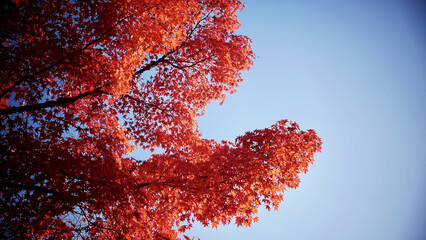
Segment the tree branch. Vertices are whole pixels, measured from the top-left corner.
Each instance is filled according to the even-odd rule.
[[[160,110],[164,112],[167,112],[167,109],[161,107],[153,103],[146,102],[139,99],[128,94],[127,94],[123,95],[123,96],[132,100],[139,103],[144,105],[153,107]],[[172,110],[174,109],[169,109]]]
[[[197,22],[194,27],[190,29],[188,34],[185,40],[175,49],[167,53],[160,58],[154,61],[152,61],[146,65],[142,68],[136,71],[133,75],[136,76],[142,74],[142,73],[151,69],[161,63],[168,63],[172,65],[174,67],[181,69],[189,67],[196,65],[201,62],[206,60],[211,57],[207,58],[186,66],[177,66],[172,63],[167,59],[166,58],[170,55],[179,50],[187,40],[191,38],[191,37],[195,31],[201,24],[204,20],[208,18],[212,12],[212,11],[207,14],[207,15],[203,17],[198,21]]]
[[[36,191],[53,194],[54,195],[59,195],[59,193],[57,190],[53,189],[44,188],[39,186],[31,185],[27,185],[12,183],[10,182],[0,181],[0,184],[1,188],[15,188],[25,190],[31,190]]]
[[[147,182],[145,183],[139,184],[138,187],[144,187],[148,186],[152,184],[151,182]]]
[[[159,63],[166,62],[166,58],[170,55],[176,51],[174,50],[173,50],[164,55],[160,58],[158,60],[152,61],[148,64],[144,66],[144,67],[137,71],[132,75],[136,76],[142,74],[142,73],[151,69],[159,64]]]
[[[65,105],[73,103],[85,97],[96,94],[100,94],[104,93],[101,89],[105,86],[101,86],[92,90],[72,97],[64,98],[60,98],[56,100],[46,101],[48,102],[34,104],[15,107],[8,108],[4,109],[0,109],[0,116],[13,114],[16,113],[20,113],[29,111],[33,111],[40,110],[46,108],[50,108],[60,106],[65,106]]]
[[[99,229],[102,229],[115,232],[115,233],[119,233],[117,229],[115,229],[107,227],[101,226],[90,220],[90,219],[87,215],[85,211],[81,205],[77,204],[77,205],[79,208],[83,217],[85,218],[89,225],[96,227]]]

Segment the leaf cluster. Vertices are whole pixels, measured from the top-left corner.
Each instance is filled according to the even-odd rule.
[[[89,1],[41,0],[37,1],[2,1],[0,8],[0,206],[0,238],[11,239],[180,239],[196,220],[207,226],[227,225],[234,219],[237,225],[249,226],[257,220],[256,213],[260,204],[277,209],[286,188],[296,188],[299,183],[298,173],[305,172],[313,160],[313,154],[321,150],[321,141],[313,130],[301,131],[296,123],[281,121],[266,129],[249,132],[232,142],[203,139],[197,128],[196,117],[202,115],[207,104],[214,100],[224,101],[226,94],[234,92],[241,81],[241,73],[252,65],[254,56],[249,38],[236,34],[239,25],[236,13],[244,7],[239,0],[191,0]],[[148,150],[163,149],[163,154],[153,154],[146,160],[133,159],[131,154],[137,147]]]

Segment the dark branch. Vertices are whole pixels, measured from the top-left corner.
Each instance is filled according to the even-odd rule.
[[[8,108],[0,110],[0,116],[31,111],[41,110],[46,108],[50,108],[60,106],[64,106],[68,105],[88,96],[96,94],[101,94],[104,92],[100,89],[104,87],[103,86],[99,87],[94,89],[94,90],[83,93],[80,94],[72,97],[64,98],[60,98],[56,100],[47,101],[47,102],[28,105]]]
[[[1,188],[13,188],[25,190],[31,190],[36,191],[53,194],[54,195],[59,195],[59,193],[57,190],[53,189],[49,189],[38,186],[32,185],[26,185],[13,183],[9,182],[1,181],[0,184]]]
[[[95,227],[99,229],[102,229],[115,232],[116,233],[118,233],[118,230],[116,229],[111,228],[103,226],[101,226],[92,221],[91,220],[87,215],[83,206],[77,204],[78,207],[80,208],[81,214],[85,219],[88,223],[90,225]]]
[[[142,73],[151,69],[159,64],[163,62],[166,62],[166,58],[174,52],[175,51],[171,51],[164,55],[160,58],[154,61],[152,61],[146,65],[142,68],[135,72],[134,75],[135,76],[142,74]]]
[[[179,65],[176,64],[167,59],[163,61],[169,64],[175,68],[182,70],[186,68],[190,68],[195,66],[212,58],[215,55],[211,55],[209,56],[194,62],[188,62],[187,64],[181,63],[179,63]]]
[[[167,109],[161,107],[153,103],[146,102],[139,99],[128,94],[126,94],[122,96],[130,99],[141,104],[155,108],[160,110],[164,112],[167,112]]]
[[[138,185],[140,187],[145,187],[150,185],[153,183],[148,182],[147,183],[143,183]]]
[[[212,12],[211,10],[206,16],[202,18],[198,21],[197,22],[194,27],[190,29],[188,34],[185,40],[175,49],[167,53],[160,58],[154,61],[152,61],[140,69],[135,72],[134,75],[135,76],[139,75],[151,69],[161,63],[166,63],[170,64],[175,67],[181,69],[194,66],[203,61],[204,61],[211,57],[209,57],[206,59],[201,60],[190,65],[184,66],[177,66],[171,63],[167,58],[170,55],[182,48],[186,41],[191,38],[191,37],[195,31],[200,26],[203,21],[209,17]]]

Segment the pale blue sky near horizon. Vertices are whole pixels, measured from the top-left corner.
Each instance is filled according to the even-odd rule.
[[[235,94],[229,96],[221,107],[216,102],[207,107],[205,115],[199,119],[199,128],[205,138],[232,140],[248,131],[267,127],[281,119],[293,120],[300,124],[302,129],[315,129],[323,141],[323,149],[307,174],[302,176],[300,188],[286,192],[284,201],[277,212],[268,212],[260,206],[260,222],[249,228],[237,228],[234,224],[213,229],[197,225],[189,232],[189,236],[197,236],[204,240],[221,239],[273,239],[306,240],[310,239],[381,240],[426,240],[426,40],[425,1],[396,0],[380,1],[294,0],[258,1],[245,1],[246,8],[238,14],[242,26],[239,33],[250,37],[253,41],[253,49],[257,56],[252,69],[244,73],[244,81]]]

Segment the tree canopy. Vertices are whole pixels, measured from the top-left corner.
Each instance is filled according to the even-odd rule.
[[[257,220],[257,209],[262,204],[269,208],[278,208],[286,188],[296,188],[299,183],[299,173],[307,171],[315,153],[321,150],[321,141],[314,130],[301,131],[296,123],[285,120],[280,121],[268,128],[247,132],[232,142],[203,139],[197,128],[196,117],[201,116],[206,105],[215,100],[224,101],[226,94],[234,92],[241,81],[241,73],[252,65],[254,56],[249,38],[236,34],[239,24],[236,13],[244,7],[239,0],[128,0],[98,1],[39,0],[35,1],[2,1],[0,12],[0,162],[0,231],[4,239],[180,239],[195,221],[213,227],[233,221],[238,225],[248,226]],[[161,149],[161,153],[154,153],[147,159],[135,159],[131,153],[138,148],[150,150]]]

